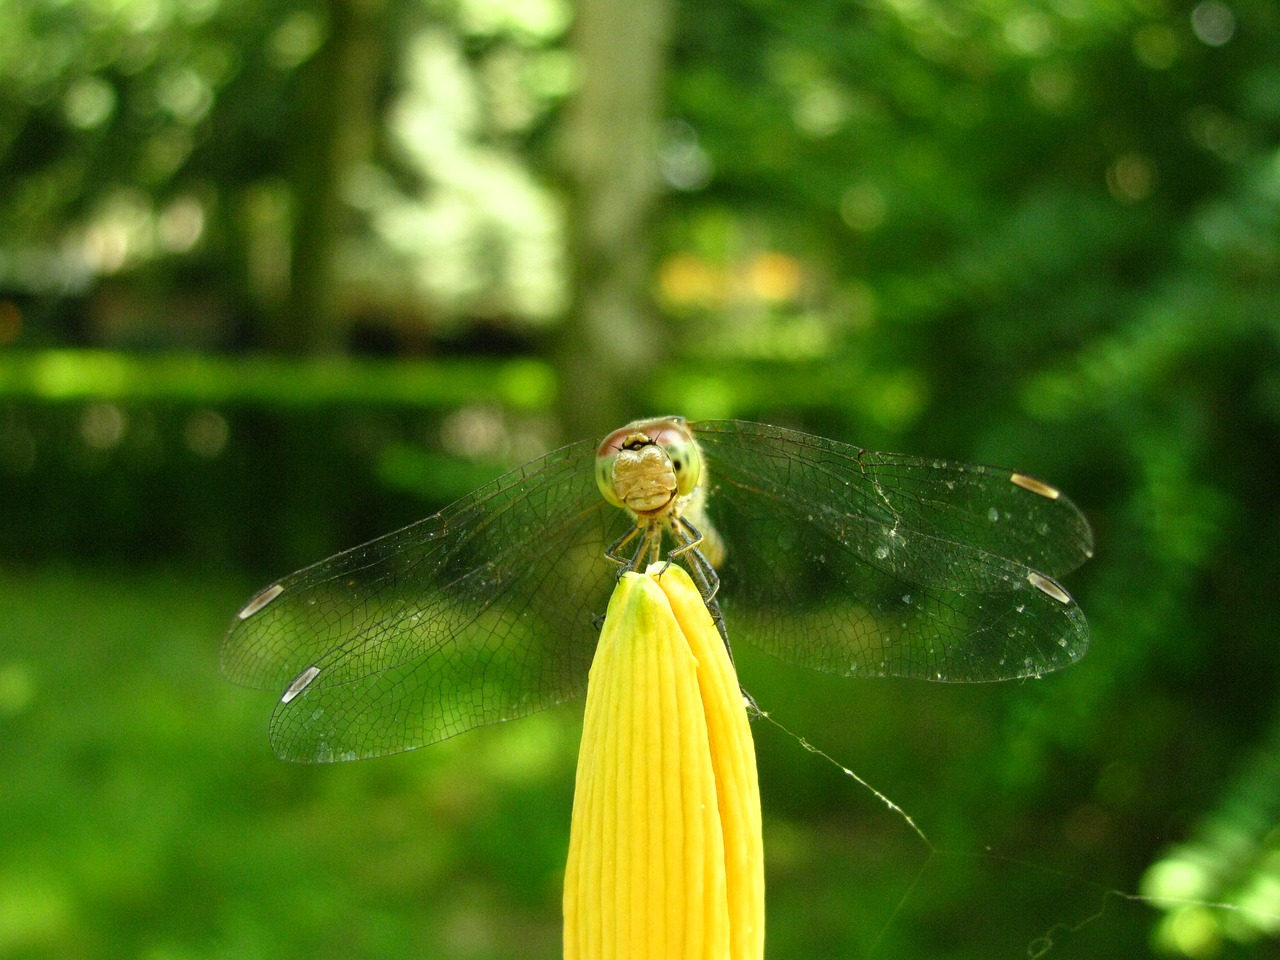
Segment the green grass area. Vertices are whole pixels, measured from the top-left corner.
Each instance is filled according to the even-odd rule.
[[[0,606],[7,620],[0,652],[0,702],[6,775],[0,848],[0,956],[17,958],[112,957],[349,957],[548,958],[560,955],[560,881],[567,839],[580,707],[572,704],[511,724],[480,730],[404,756],[352,764],[305,766],[280,763],[266,747],[266,725],[273,697],[229,685],[217,674],[217,643],[249,586],[187,573],[106,576],[89,572],[0,575]],[[1107,897],[1097,869],[1061,836],[1059,821],[1028,828],[1026,811],[1000,799],[1000,785],[961,775],[1002,748],[1000,714],[1009,703],[1052,701],[1048,685],[947,686],[838,680],[773,668],[768,658],[743,649],[738,660],[763,703],[903,803],[930,834],[935,852],[868,792],[770,726],[757,722],[765,807],[769,894],[769,957],[1017,957],[1057,923],[1076,923]],[[1059,957],[1127,956],[1148,927],[1141,909],[1112,902],[1108,914],[1081,934],[1059,935]],[[983,837],[1028,861],[1012,863],[984,854]]]
[[[564,709],[383,762],[315,767],[284,764],[269,753],[265,728],[273,697],[230,686],[217,674],[217,646],[230,613],[243,600],[244,586],[178,574],[129,578],[67,573],[0,577],[0,605],[6,620],[0,651],[0,699],[5,777],[0,855],[0,957],[553,957],[559,954],[559,879],[567,837],[576,741],[576,713]]]

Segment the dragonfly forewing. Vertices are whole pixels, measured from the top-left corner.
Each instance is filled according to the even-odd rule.
[[[285,693],[271,720],[271,741],[278,754],[291,760],[329,760],[390,754],[440,740],[479,725],[520,717],[581,694],[595,644],[594,617],[605,609],[614,574],[602,551],[628,520],[596,495],[590,444],[574,444],[510,473],[427,519],[305,569],[267,588],[233,624],[223,648],[223,670],[233,680]]]
[[[953,681],[983,681],[1037,675],[1069,665],[1087,650],[1088,628],[1078,606],[1053,578],[1078,566],[1093,550],[1088,523],[1068,500],[1043,483],[1038,490],[1013,481],[1014,471],[875,452],[784,429],[729,421],[693,424],[712,481],[707,510],[727,545],[722,580],[756,584],[750,594],[725,590],[724,614],[732,636],[750,641],[788,662],[840,675],[904,676]]]

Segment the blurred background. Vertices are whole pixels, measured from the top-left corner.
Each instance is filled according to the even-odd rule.
[[[273,696],[231,687],[217,673],[219,638],[245,597],[271,578],[420,517],[539,452],[644,415],[730,416],[790,425],[873,448],[1015,466],[1059,484],[1095,524],[1098,557],[1067,581],[1094,629],[1090,655],[1067,671],[1035,681],[978,686],[826,679],[739,651],[745,684],[774,715],[887,793],[930,837],[926,844],[875,798],[769,725],[758,723],[769,891],[770,958],[1280,957],[1280,607],[1276,471],[1280,454],[1280,9],[1270,0],[640,0],[2,0],[0,21],[0,956],[8,958],[554,958],[560,953],[559,902],[581,712],[579,703],[386,760],[312,768],[277,762],[265,742]]]

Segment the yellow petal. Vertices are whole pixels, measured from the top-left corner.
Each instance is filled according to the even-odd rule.
[[[683,569],[673,564],[658,578],[699,666],[700,683],[715,775],[726,860],[726,883],[729,903],[732,959],[760,958],[764,954],[764,877],[760,799],[754,746],[744,700],[734,665],[699,593]]]
[[[614,592],[591,670],[577,778],[564,899],[566,960],[756,960],[763,956],[763,865],[754,756],[744,706],[725,649],[691,581],[674,565],[662,576],[626,574]]]

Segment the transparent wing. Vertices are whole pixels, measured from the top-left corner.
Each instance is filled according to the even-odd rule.
[[[1088,627],[1078,605],[1053,578],[1074,569],[1092,554],[1092,534],[1078,509],[1051,487],[1013,471],[871,451],[790,430],[723,420],[691,425],[707,462],[710,484],[706,513],[726,545],[720,599],[730,638],[750,641],[783,660],[838,675],[890,675],[954,681],[985,681],[1037,675],[1074,663],[1087,649]]]
[[[222,671],[232,680],[284,694],[271,719],[270,740],[278,755],[291,760],[322,761],[386,755],[444,739],[476,726],[526,715],[583,693],[597,635],[593,619],[604,613],[617,569],[604,556],[605,549],[631,522],[599,496],[593,474],[594,443],[585,441],[562,448],[483,487],[431,517],[295,573],[260,592],[236,617],[223,644]]]

